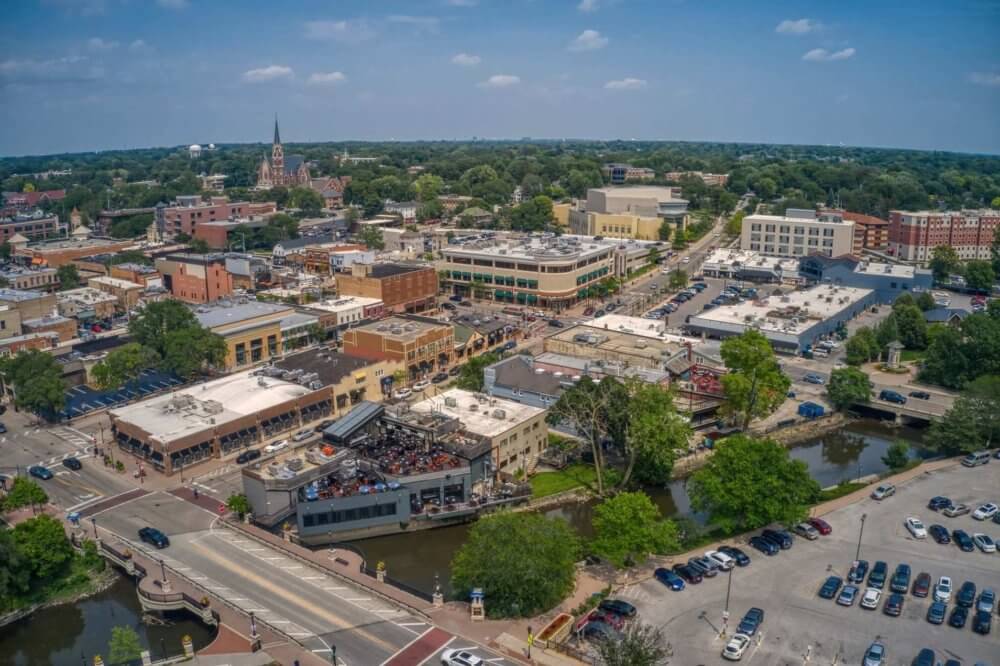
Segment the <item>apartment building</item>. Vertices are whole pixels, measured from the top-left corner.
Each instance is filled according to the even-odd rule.
[[[59,315],[77,320],[82,323],[109,320],[115,316],[118,301],[116,297],[93,287],[83,287],[57,293]]]
[[[397,315],[349,329],[343,333],[343,352],[349,355],[372,360],[386,360],[402,363],[411,380],[426,376],[448,366],[453,359],[455,342],[454,331],[452,324],[424,317]]]
[[[190,303],[209,303],[231,295],[234,289],[232,275],[227,271],[225,254],[196,254],[176,253],[155,260],[156,268],[162,276],[164,286],[175,298]]]
[[[770,215],[752,215],[745,218],[742,226],[741,249],[773,256],[806,256],[813,253],[819,253],[829,256],[838,256],[851,253],[854,247],[855,222],[832,215],[821,220],[813,210],[788,209],[784,216]]]
[[[901,260],[924,263],[930,260],[932,251],[936,246],[951,246],[962,260],[989,260],[991,256],[991,246],[1000,225],[1000,210],[983,209],[979,210],[945,211],[891,211],[888,234],[889,252]]]
[[[54,313],[57,309],[57,298],[55,294],[29,290],[23,290],[8,288],[0,288],[0,305],[6,305],[19,312],[21,321],[42,317]]]
[[[640,182],[653,180],[656,174],[654,170],[647,168],[639,167],[635,167],[629,164],[617,163],[608,163],[602,166],[602,173],[607,181],[614,185],[619,185],[629,182]]]
[[[889,228],[889,221],[873,216],[841,210],[825,210],[820,218],[826,218],[832,216],[838,216],[843,219],[853,221],[855,225],[853,249],[854,254],[859,254],[866,249],[878,251],[884,251],[888,248]]]
[[[125,280],[134,283],[140,284],[145,288],[162,286],[162,278],[157,270],[152,266],[144,264],[128,262],[124,263],[111,265],[109,271],[109,276],[115,278]]]
[[[278,210],[275,202],[229,202],[226,196],[214,196],[206,203],[199,194],[189,196],[179,196],[172,207],[162,203],[156,206],[154,212],[154,226],[162,239],[172,238],[180,233],[196,238],[196,230],[199,223],[214,221],[224,221],[237,218],[248,218],[268,216],[273,214]]]
[[[222,174],[202,174],[200,177],[203,190],[222,193],[225,188],[225,181],[228,175]]]
[[[19,235],[26,239],[36,239],[59,235],[62,228],[56,215],[48,215],[38,210],[33,213],[14,213],[0,217],[0,242],[9,242]]]
[[[714,186],[724,187],[728,182],[729,174],[720,174],[697,171],[673,171],[665,173],[665,179],[674,182],[679,182],[682,178],[689,177],[699,178],[706,185],[711,187]]]
[[[102,276],[89,279],[87,283],[89,287],[95,288],[113,296],[117,299],[117,304],[119,312],[127,312],[136,307],[145,289],[144,285],[117,278]]]
[[[432,266],[421,264],[387,263],[374,263],[364,264],[354,263],[351,267],[351,272],[336,274],[337,294],[344,296],[359,296],[378,299],[383,302],[387,311],[402,313],[417,313],[435,308],[439,285],[437,272]]]
[[[454,294],[464,296],[474,295],[502,302],[562,309],[590,296],[590,289],[602,280],[612,277],[615,271],[615,242],[570,236],[559,237],[533,235],[504,238],[477,236],[475,240],[443,247],[443,279]]]
[[[22,290],[47,290],[54,289],[58,284],[57,272],[54,268],[42,267],[23,267],[10,264],[0,266],[0,278],[6,281],[6,286],[13,289]]]
[[[86,227],[79,227],[71,238],[41,242],[30,246],[26,244],[11,242],[14,256],[23,257],[33,265],[48,266],[54,268],[71,263],[76,259],[101,254],[112,254],[135,248],[135,240],[116,240],[101,238],[90,238]]]

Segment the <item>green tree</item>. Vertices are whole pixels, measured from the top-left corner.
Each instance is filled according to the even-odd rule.
[[[906,305],[911,306],[916,305],[914,298],[911,293],[904,293],[899,295],[893,303],[893,310],[895,311],[896,308]]]
[[[985,313],[974,313],[963,320],[957,330],[951,326],[933,327],[931,339],[920,375],[922,380],[952,388],[961,388],[971,381],[983,375],[1000,374],[1000,305],[991,303]]]
[[[686,450],[691,434],[689,420],[677,413],[674,403],[674,395],[669,388],[636,380],[628,380],[625,385],[627,393],[625,415],[627,419],[624,438],[626,458],[626,469],[619,483],[620,487],[628,486],[633,477],[641,483],[653,485],[664,485],[669,482],[675,460],[682,451]]]
[[[13,251],[13,249],[9,242],[5,241],[0,244],[0,258],[4,261],[9,261]]]
[[[659,509],[643,491],[622,493],[605,500],[595,508],[593,522],[594,536],[591,547],[594,552],[620,568],[642,563],[649,554],[663,554],[680,548],[677,524],[672,521],[663,519]]]
[[[303,215],[310,217],[316,216],[320,214],[324,205],[324,201],[320,194],[311,189],[299,187],[291,189],[289,193],[290,203],[291,207],[299,209]]]
[[[192,378],[207,366],[218,367],[224,363],[228,350],[226,343],[222,337],[200,326],[193,326],[167,333],[165,341],[165,351],[162,361],[162,367],[184,378]]]
[[[886,318],[879,323],[875,330],[876,339],[879,346],[880,354],[888,344],[894,341],[900,341],[900,333],[895,312],[891,312]]]
[[[917,297],[915,303],[923,311],[927,311],[936,308],[937,306],[932,295],[927,291],[921,291]]]
[[[75,555],[60,521],[46,514],[41,514],[16,525],[13,531],[14,541],[30,566],[32,577],[34,581],[44,581],[61,577]]]
[[[377,225],[363,225],[358,235],[359,240],[369,249],[378,250],[383,250],[385,246],[382,231]]]
[[[991,261],[979,260],[971,260],[966,263],[964,271],[967,286],[972,289],[990,292],[997,277]]]
[[[455,386],[468,391],[481,392],[484,390],[484,371],[486,367],[500,361],[499,355],[494,352],[489,352],[475,357],[467,361],[461,368],[460,374],[455,382]]]
[[[604,495],[604,463],[603,444],[606,439],[611,438],[621,420],[614,412],[625,407],[620,399],[616,402],[620,395],[613,387],[623,388],[614,378],[605,378],[600,383],[594,382],[589,376],[584,376],[570,388],[563,391],[555,405],[550,408],[547,420],[550,425],[564,425],[581,436],[589,445],[594,459],[597,491],[598,495]]]
[[[731,236],[740,236],[742,229],[742,223],[745,216],[745,212],[741,210],[730,216],[725,225],[725,233]]]
[[[142,647],[139,636],[135,630],[128,626],[114,626],[112,630],[111,637],[108,646],[108,665],[131,663],[141,657]]]
[[[864,326],[858,329],[847,341],[846,346],[846,357],[847,363],[854,366],[873,361],[878,359],[880,354],[881,348],[874,332],[870,327]]]
[[[819,486],[811,477],[805,462],[790,458],[787,449],[771,439],[757,439],[740,433],[726,438],[716,446],[705,467],[694,473],[688,484],[693,508],[710,513],[710,522],[728,531],[752,529],[776,522],[788,525],[798,522],[808,514],[808,507],[818,496]]]
[[[57,268],[57,278],[59,282],[60,290],[66,290],[75,289],[80,286],[81,280],[76,264],[63,264]]]
[[[487,599],[486,612],[491,618],[530,617],[546,612],[563,600],[574,589],[575,563],[580,553],[579,538],[563,519],[549,519],[537,513],[520,513],[502,512],[481,518],[470,528],[469,537],[456,554],[451,564],[452,583],[458,597],[466,599],[473,588],[482,588]]]
[[[443,218],[445,212],[444,206],[439,199],[435,198],[422,202],[417,211],[417,219],[422,222],[430,220]]]
[[[667,642],[662,629],[653,625],[635,621],[627,624],[622,634],[621,640],[597,641],[595,645],[600,666],[664,666],[669,663],[669,654],[666,648]]]
[[[839,410],[843,410],[857,403],[866,404],[870,399],[870,388],[868,376],[859,369],[852,367],[833,369],[826,387],[827,398]]]
[[[95,383],[99,388],[106,390],[117,388],[138,377],[141,372],[147,369],[156,367],[160,361],[159,357],[153,349],[145,347],[135,342],[124,345],[112,351],[92,369],[92,376]]]
[[[989,447],[1000,440],[1000,375],[984,375],[971,382],[942,418],[932,423],[924,442],[925,446],[931,450],[947,455],[954,455],[971,452]]]
[[[553,204],[552,200],[543,195],[539,195],[513,208],[510,212],[511,229],[525,231],[542,231],[553,221]]]
[[[207,254],[212,250],[206,240],[199,238],[194,238],[188,243],[188,247],[191,252],[195,254]]]
[[[63,368],[50,353],[38,350],[20,351],[16,356],[0,358],[0,373],[7,385],[14,387],[15,405],[19,408],[43,414],[52,414],[62,409],[65,404],[65,396],[66,384],[63,378]]]
[[[128,326],[130,337],[143,346],[153,350],[162,358],[166,351],[166,342],[167,336],[170,332],[190,328],[198,325],[197,320],[191,310],[181,302],[173,299],[168,299],[161,301],[147,303],[139,314],[131,319]]]
[[[659,249],[655,247],[651,247],[647,255],[647,264],[654,265],[658,263],[661,257],[661,253]]]
[[[242,493],[233,493],[227,498],[226,505],[229,510],[237,514],[241,519],[247,514],[251,512],[252,507],[246,495]]]
[[[936,280],[942,280],[958,270],[961,266],[961,261],[957,253],[951,246],[942,245],[933,248],[931,252],[931,258],[929,262],[929,266],[932,270]]]
[[[893,312],[899,334],[899,340],[907,349],[918,350],[925,349],[927,344],[927,323],[920,308],[915,305],[904,305],[895,306]]]
[[[995,230],[991,245],[991,264],[995,275],[1000,275],[1000,225]],[[993,209],[1000,208],[1000,195],[993,200]],[[0,255],[2,255],[2,246],[0,246]]]
[[[44,490],[34,481],[26,477],[19,476],[14,478],[12,485],[3,499],[2,505],[3,511],[13,511],[28,506],[34,510],[36,506],[44,506],[48,501],[48,497]]]
[[[418,200],[425,203],[436,200],[444,188],[444,180],[439,176],[432,174],[426,173],[421,175],[415,180],[413,184]]]
[[[746,430],[753,418],[763,417],[773,412],[784,401],[791,382],[781,370],[769,341],[758,330],[748,330],[741,335],[724,340],[721,345],[721,354],[724,362],[729,371],[722,379],[723,390],[726,397],[726,412],[741,419],[742,429]]]
[[[888,448],[885,455],[881,456],[882,461],[888,468],[893,473],[901,471],[906,468],[909,463],[909,454],[910,446],[905,442],[901,441],[897,441]]]
[[[667,242],[670,240],[673,230],[673,226],[668,220],[664,219],[661,223],[658,228],[658,238],[660,241]]]
[[[13,537],[12,530],[2,529],[0,533],[0,612],[14,608],[16,598],[29,590],[31,572],[30,571],[30,564],[19,549]]]
[[[671,272],[670,275],[668,285],[670,289],[679,289],[687,286],[688,280],[688,274],[682,269],[678,268]]]

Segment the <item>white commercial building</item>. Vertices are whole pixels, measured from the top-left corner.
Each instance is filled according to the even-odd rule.
[[[705,276],[732,279],[773,282],[798,282],[802,279],[799,272],[799,263],[797,259],[763,255],[755,251],[721,248],[713,251],[703,262],[702,271]]]
[[[309,309],[320,310],[334,314],[336,327],[345,327],[355,323],[359,323],[371,317],[370,313],[374,311],[381,312],[383,308],[383,303],[380,299],[368,297],[353,296],[326,300],[308,304]]]
[[[840,256],[853,252],[854,221],[831,216],[819,218],[813,210],[787,209],[785,216],[767,215],[752,215],[743,219],[740,248],[773,256],[800,257],[815,253],[821,253],[827,256]]]

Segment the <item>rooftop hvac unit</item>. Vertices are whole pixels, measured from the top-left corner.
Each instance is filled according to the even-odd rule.
[[[209,414],[218,414],[225,410],[221,402],[214,400],[207,400],[202,403],[203,410]]]
[[[318,390],[322,388],[324,386],[323,382],[319,381],[314,381],[310,382],[309,387],[312,390]]]
[[[403,333],[403,329],[400,327],[394,327],[390,329],[390,332],[394,335],[399,335]]]
[[[480,406],[476,403],[471,403],[468,408],[470,412],[477,412]]]
[[[444,403],[446,407],[457,408],[457,401],[454,397],[445,397]]]
[[[495,409],[492,414],[493,417],[497,419],[502,420],[506,419],[506,411],[502,409]]]
[[[259,387],[264,387],[266,388],[268,386],[263,376],[259,376],[257,382]]]

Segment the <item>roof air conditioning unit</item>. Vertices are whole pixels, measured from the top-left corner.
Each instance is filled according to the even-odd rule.
[[[501,409],[495,409],[492,414],[493,417],[499,420],[503,420],[506,419],[506,414],[505,410]]]
[[[480,406],[476,403],[471,403],[468,408],[470,412],[477,412]]]
[[[457,400],[453,397],[445,397],[444,403],[446,407],[457,408]]]

